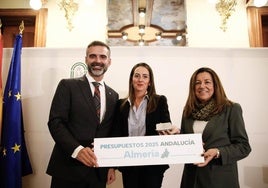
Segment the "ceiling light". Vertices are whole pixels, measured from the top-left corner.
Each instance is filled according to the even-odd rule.
[[[144,46],[145,42],[143,39],[140,39],[138,42],[139,46]]]
[[[208,2],[212,4],[216,4],[217,2],[217,0],[208,0]]]
[[[162,39],[161,38],[161,34],[163,33],[159,32],[157,33],[155,33],[157,41],[158,40]]]
[[[94,4],[94,1],[92,0],[85,0],[83,1],[87,4],[86,5],[90,6]]]
[[[144,8],[139,8],[138,12],[139,10],[139,15],[140,17],[144,17],[146,12],[146,9]]]
[[[254,0],[254,5],[257,7],[261,7],[265,5],[266,5],[266,4],[268,1],[268,0]]]
[[[128,37],[128,33],[124,32],[122,32],[122,36],[123,40],[127,40]]]
[[[41,0],[30,0],[29,5],[30,3],[31,8],[35,9],[33,10],[38,10],[42,7],[42,3]]]
[[[139,33],[144,33],[145,31],[145,25],[139,25]]]
[[[178,41],[182,39],[182,34],[177,34],[176,36],[176,40],[178,40]]]

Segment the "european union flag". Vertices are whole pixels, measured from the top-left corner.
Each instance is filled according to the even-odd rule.
[[[7,80],[4,92],[3,117],[2,133],[1,142],[1,151],[0,155],[1,167],[1,178],[0,182],[1,188],[22,188],[22,176],[27,175],[32,173],[32,168],[29,159],[25,143],[24,134],[21,97],[21,61],[22,39],[22,34],[18,34],[15,41],[14,46],[13,53],[11,61]]]

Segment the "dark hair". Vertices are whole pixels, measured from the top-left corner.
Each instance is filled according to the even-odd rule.
[[[193,111],[194,109],[195,111],[196,106],[199,102],[195,94],[195,88],[196,78],[199,73],[207,72],[208,73],[211,75],[214,87],[214,93],[212,97],[213,98],[215,99],[216,107],[214,110],[215,115],[216,114],[220,113],[225,105],[231,105],[232,103],[227,97],[225,93],[224,89],[218,76],[215,71],[214,72],[211,68],[205,67],[203,67],[196,70],[191,77],[189,87],[189,91],[188,98],[185,105],[183,115],[185,117],[189,117]]]
[[[154,77],[153,72],[151,68],[147,63],[142,62],[137,64],[132,68],[129,78],[129,89],[128,98],[129,98],[132,105],[134,104],[135,98],[134,90],[132,82],[133,76],[136,69],[136,68],[141,67],[143,67],[147,69],[149,73],[150,83],[147,89],[148,101],[147,108],[147,112],[151,112],[151,111],[155,110],[157,103],[158,98],[156,94],[155,86],[154,81]],[[124,105],[127,101],[128,99],[126,98],[125,102],[121,105]]]
[[[111,52],[110,47],[108,45],[103,42],[99,41],[92,41],[87,47],[87,51],[90,47],[97,46],[102,46],[107,48],[109,52],[109,54],[108,54],[110,58]]]

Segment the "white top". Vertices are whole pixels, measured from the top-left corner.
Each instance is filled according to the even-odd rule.
[[[204,130],[207,124],[207,121],[205,121],[195,120],[193,125],[193,129],[194,133],[203,133]]]
[[[144,136],[146,132],[146,115],[147,103],[148,101],[146,95],[141,102],[138,108],[134,105],[133,106],[129,111],[128,122],[128,126],[129,136]],[[130,103],[130,100],[129,101]]]

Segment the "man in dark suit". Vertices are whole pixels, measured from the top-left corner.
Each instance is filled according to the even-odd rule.
[[[56,90],[51,106],[48,124],[49,130],[55,142],[52,154],[47,169],[47,174],[52,175],[51,188],[104,188],[115,180],[114,169],[98,168],[97,160],[93,150],[93,142],[94,138],[109,136],[111,130],[118,93],[104,83],[103,79],[104,75],[111,63],[110,52],[110,48],[105,43],[98,41],[94,41],[87,46],[85,61],[88,68],[88,73],[82,77],[78,78],[61,80]],[[96,113],[96,106],[94,102],[94,90],[95,92],[94,82],[98,82],[100,107],[100,111]]]

